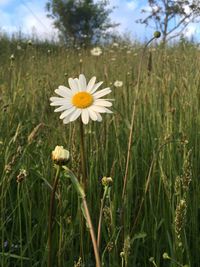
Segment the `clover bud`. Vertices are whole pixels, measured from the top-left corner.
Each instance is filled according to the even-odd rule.
[[[54,164],[60,165],[64,165],[68,162],[69,158],[69,151],[63,148],[63,146],[56,146],[54,150],[52,152],[52,160],[56,163]]]
[[[157,31],[154,32],[154,37],[156,38],[160,38],[161,34],[161,32]]]

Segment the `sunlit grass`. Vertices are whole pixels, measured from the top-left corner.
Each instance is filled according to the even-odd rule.
[[[199,51],[191,45],[168,48],[165,52],[161,47],[152,52],[152,67],[149,74],[148,67],[149,52],[147,51],[143,61],[133,134],[126,195],[122,204],[122,194],[132,110],[135,97],[139,62],[142,48],[104,48],[101,57],[93,57],[88,50],[81,49],[51,48],[51,54],[44,47],[26,46],[19,51],[6,45],[2,51],[2,62],[0,66],[0,169],[1,173],[0,188],[0,209],[1,213],[0,228],[1,234],[0,265],[6,267],[46,266],[48,254],[48,222],[49,202],[55,170],[51,158],[51,153],[56,145],[62,145],[71,152],[71,159],[68,166],[79,178],[80,174],[80,153],[79,126],[78,121],[65,126],[50,106],[49,98],[60,84],[67,85],[67,77],[77,77],[81,69],[88,78],[95,75],[99,81],[104,81],[104,87],[110,86],[112,90],[111,98],[116,98],[113,104],[114,116],[105,115],[102,123],[90,122],[85,128],[85,140],[87,147],[88,179],[87,198],[96,234],[98,225],[103,188],[100,182],[102,176],[112,176],[113,184],[103,210],[102,233],[100,252],[103,266],[178,266],[175,261],[182,265],[198,266],[200,261],[199,250],[199,205],[200,140],[199,136],[200,122],[199,112],[200,100]],[[80,259],[87,267],[95,264],[90,236],[81,214],[81,203],[67,176],[62,171],[57,193],[57,210],[53,235],[54,266],[74,266]],[[185,220],[181,227],[181,236],[177,239],[175,220],[177,216],[176,210],[183,198],[186,202],[187,208]],[[16,179],[22,169],[26,169],[27,176],[18,184]],[[187,189],[182,181],[188,172],[192,181]],[[123,81],[123,87],[114,87],[114,81]],[[163,259],[164,251],[174,260]],[[14,61],[10,59],[12,53],[15,57]],[[179,183],[178,176],[182,179]]]

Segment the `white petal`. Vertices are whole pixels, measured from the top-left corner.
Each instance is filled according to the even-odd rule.
[[[92,110],[96,111],[94,112],[105,113],[113,113],[113,112],[105,107],[93,105],[91,108],[92,108]]]
[[[102,120],[102,116],[98,113],[96,113],[98,118],[97,117],[97,121],[101,122]]]
[[[112,111],[107,108],[104,108],[106,113],[111,113],[109,114],[114,113]]]
[[[55,90],[55,92],[59,95],[63,97],[68,97],[72,96],[72,91],[68,88],[64,86],[59,86],[58,89]]]
[[[106,100],[102,99],[96,99],[93,104],[98,106],[111,107],[112,105],[112,103]]]
[[[63,119],[63,123],[66,124],[70,122],[69,118],[71,117],[68,116]]]
[[[91,91],[91,93],[95,93],[99,87],[100,87],[103,82],[98,82],[98,83],[94,85]]]
[[[82,74],[80,74],[79,77],[79,82],[81,89],[81,91],[86,91],[87,87],[87,84],[85,76]]]
[[[74,106],[72,107],[69,109],[68,109],[65,111],[60,115],[60,119],[62,119],[66,117],[73,112],[76,108]]]
[[[68,101],[65,100],[67,99],[63,99],[61,100],[52,102],[52,103],[49,104],[52,106],[62,106],[70,104],[70,102]]]
[[[89,120],[89,113],[87,109],[83,109],[81,113],[82,122],[85,124],[88,124]]]
[[[96,112],[90,108],[88,108],[89,115],[92,120],[95,121],[98,119]]]
[[[79,117],[81,113],[81,109],[77,109],[71,114],[70,118],[70,122],[74,121]]]
[[[75,80],[74,82],[74,79],[70,78],[68,80],[69,85],[73,92],[74,93],[78,92],[77,84]]]
[[[77,90],[80,91],[81,91],[81,88],[80,83],[78,78],[75,78],[74,81],[76,84]]]
[[[62,106],[60,106],[60,107],[55,109],[54,112],[60,112],[68,109],[72,107],[72,104],[66,104]]]
[[[105,107],[95,106],[94,105],[89,108],[91,109],[95,112],[104,113],[106,113],[106,108]]]
[[[104,89],[103,89],[97,92],[92,96],[96,99],[97,99],[101,97],[110,93],[111,91],[111,89],[110,88],[106,88]]]
[[[96,77],[95,76],[91,78],[87,86],[87,92],[90,92],[93,88],[94,84],[95,86]]]
[[[54,102],[57,101],[64,100],[64,98],[58,97],[52,97],[51,96],[50,101]]]

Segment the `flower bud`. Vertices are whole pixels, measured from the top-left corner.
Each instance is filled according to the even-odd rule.
[[[113,182],[112,178],[110,177],[103,177],[101,180],[103,186],[111,186]]]
[[[163,256],[163,259],[170,259],[170,258],[167,252],[164,252],[162,256]]]
[[[13,53],[10,57],[10,60],[13,61],[15,60],[15,57]]]
[[[52,150],[52,160],[58,165],[64,165],[68,162],[69,158],[69,151],[63,148],[63,146],[56,146],[54,150],[53,152]]]
[[[32,40],[28,40],[27,44],[30,46],[32,46]]]
[[[161,34],[161,32],[159,31],[155,31],[154,34],[155,39],[156,38],[160,38]]]

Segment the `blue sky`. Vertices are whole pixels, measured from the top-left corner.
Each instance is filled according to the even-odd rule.
[[[45,4],[48,0],[0,0],[0,31],[10,32],[9,33],[22,31],[30,36],[35,33],[41,38],[51,38],[57,36],[57,31],[53,28],[52,21],[46,17]],[[141,17],[141,9],[147,7],[147,0],[110,0],[110,5],[116,7],[112,13],[111,18],[113,22],[119,22],[120,24],[117,30],[121,33],[125,32],[129,32],[132,38],[136,38],[142,40],[149,37],[152,34],[153,30],[149,28],[146,28],[142,25],[135,23],[136,20]],[[189,37],[193,34],[198,34],[198,30],[197,25],[192,24],[189,28],[187,33],[186,31],[186,36]]]

